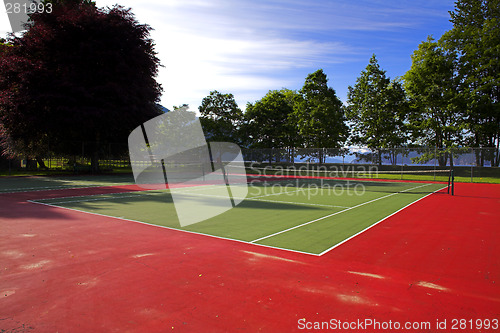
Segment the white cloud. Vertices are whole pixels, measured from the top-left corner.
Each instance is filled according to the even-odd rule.
[[[269,90],[283,87],[296,88],[301,86],[307,72],[337,64],[344,64],[360,60],[367,61],[373,50],[360,43],[364,40],[359,34],[382,31],[402,30],[418,23],[426,15],[441,15],[438,11],[426,9],[424,0],[399,0],[395,1],[369,0],[353,1],[349,0],[327,1],[291,0],[96,0],[98,7],[113,6],[116,2],[125,7],[130,7],[140,23],[148,23],[154,30],[151,35],[156,44],[156,50],[163,65],[158,78],[164,89],[162,104],[169,108],[186,102],[195,110],[202,99],[213,90],[233,93],[241,107],[260,98]],[[349,40],[347,36],[356,36],[359,41]]]
[[[300,78],[298,83],[283,78],[288,72],[296,69],[314,67],[320,64],[329,64],[343,62],[346,54],[354,54],[356,50],[342,42],[317,40],[306,36],[298,37],[289,34],[288,30],[300,28],[291,26],[290,20],[294,20],[298,14],[294,8],[287,9],[280,4],[272,4],[243,1],[228,1],[224,0],[206,1],[157,1],[135,2],[130,0],[119,3],[126,7],[131,7],[139,22],[146,22],[155,29],[152,33],[158,55],[165,67],[160,70],[159,80],[164,88],[163,104],[168,107],[187,103],[195,110],[203,97],[208,95],[211,90],[218,90],[233,93],[239,102],[240,107],[244,107],[247,101],[253,102],[271,89],[277,89],[290,84],[296,86],[301,85],[304,78]],[[114,1],[97,1],[98,6],[112,5]],[[284,16],[275,16],[280,10],[284,10]]]

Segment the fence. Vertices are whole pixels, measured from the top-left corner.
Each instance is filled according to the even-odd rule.
[[[246,162],[271,165],[275,164],[300,166],[305,164],[309,167],[317,165],[333,165],[353,170],[362,166],[376,166],[379,171],[397,171],[403,173],[407,171],[448,169],[452,167],[456,170],[456,174],[466,180],[473,182],[484,177],[500,178],[499,160],[500,156],[500,150],[495,148],[449,148],[445,149],[429,148],[409,148],[375,149],[348,147],[350,148],[330,149],[325,148],[319,149],[244,149],[243,154]]]
[[[263,163],[306,163],[329,164],[357,164],[380,165],[405,165],[438,166],[442,167],[449,166],[466,166],[499,167],[500,150],[493,148],[449,148],[445,149],[429,148],[404,148],[382,149],[356,148],[352,148],[328,149],[330,148],[312,149],[305,149],[301,148],[291,149],[243,149],[245,161]]]
[[[45,149],[39,148],[36,153],[25,156],[8,157],[0,155],[0,170],[1,174],[14,174],[19,171],[28,171],[39,170],[81,172],[92,171],[92,169],[107,170],[118,168],[126,168],[130,167],[127,144],[115,143],[101,143],[76,141],[74,142],[64,142],[58,145],[59,149],[66,153],[57,153],[52,150],[49,144]]]
[[[362,165],[376,165],[380,167],[393,170],[399,168],[404,169],[408,168],[439,169],[452,167],[462,169],[470,169],[467,173],[473,179],[482,175],[490,173],[487,169],[498,169],[500,158],[500,150],[496,148],[449,148],[445,149],[429,148],[408,148],[374,149],[350,147],[335,149],[326,148],[314,149],[297,148],[277,149],[242,149],[244,160],[249,163],[272,164],[309,164]],[[130,163],[128,155],[128,148],[126,144],[101,144],[97,146],[95,142],[67,142],[64,150],[71,153],[62,155],[52,152],[48,146],[46,151],[42,151],[36,159],[33,155],[30,159],[0,157],[0,170],[4,175],[19,170],[37,169],[64,170],[72,172],[90,171],[92,164],[98,160],[99,170],[112,170],[130,168]]]

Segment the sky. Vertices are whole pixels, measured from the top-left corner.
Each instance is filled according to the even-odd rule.
[[[164,89],[160,104],[170,109],[175,105],[189,104],[191,110],[196,111],[202,100],[213,90],[233,94],[239,106],[244,110],[248,102],[252,103],[260,99],[270,90],[285,88],[300,89],[307,75],[322,68],[329,79],[329,86],[335,89],[339,98],[346,103],[348,86],[353,86],[372,55],[376,55],[380,65],[391,79],[403,75],[411,67],[411,54],[429,34],[437,38],[452,27],[448,12],[454,9],[454,0],[210,0],[96,0],[98,8],[118,4],[131,9],[140,23],[148,24],[154,29],[151,33],[162,67],[157,79]],[[9,29],[4,10],[0,15],[0,36],[4,36]]]

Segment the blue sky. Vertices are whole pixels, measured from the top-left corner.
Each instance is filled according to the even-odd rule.
[[[454,8],[454,0],[366,0],[360,1],[344,0],[160,0],[96,0],[98,7],[112,6],[117,3],[131,8],[140,22],[149,24],[155,29],[152,33],[158,55],[163,65],[158,80],[163,86],[162,104],[168,108],[185,103],[189,104],[191,110],[196,110],[202,99],[213,90],[234,94],[239,106],[244,109],[247,102],[253,102],[261,98],[270,90],[283,88],[300,89],[307,74],[322,68],[328,76],[329,82],[344,103],[347,98],[347,87],[354,84],[361,71],[365,68],[372,54],[376,54],[381,66],[391,78],[403,75],[411,65],[411,54],[428,35],[438,38],[451,27],[448,11]]]

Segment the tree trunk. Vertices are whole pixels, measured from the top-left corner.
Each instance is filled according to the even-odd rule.
[[[446,166],[447,160],[447,154],[446,152],[443,154],[439,153],[438,156],[438,163],[440,167],[442,167]]]
[[[91,158],[91,172],[94,173],[98,173],[99,169],[99,160],[97,148],[92,155]]]
[[[495,150],[493,153],[495,156],[495,160],[493,165],[492,166],[498,167],[500,164],[500,138],[496,140],[498,141],[497,142]]]
[[[397,163],[397,159],[398,153],[397,149],[393,148],[395,149],[389,149],[389,157],[392,165],[396,165]]]
[[[476,161],[476,166],[481,166],[481,148],[476,148],[478,149],[474,149],[474,153]]]
[[[37,164],[38,162],[39,167],[45,170],[47,170],[48,169],[46,165],[45,164],[44,160],[39,156],[37,156],[36,158]]]

